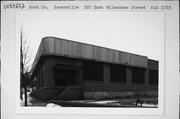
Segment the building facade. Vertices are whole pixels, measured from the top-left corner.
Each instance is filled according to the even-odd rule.
[[[72,41],[64,39],[52,37],[46,37],[42,39],[33,65],[31,79],[33,80],[34,90],[39,90],[50,87],[64,87],[63,91],[64,90],[71,93],[75,95],[78,91],[83,99],[94,99],[111,98],[125,96],[140,95],[158,95],[158,61],[150,59],[146,56],[144,56],[115,50],[98,46],[77,42]],[[75,93],[77,86],[79,89]],[[56,97],[61,93],[57,93]],[[67,90],[72,90],[68,91]]]

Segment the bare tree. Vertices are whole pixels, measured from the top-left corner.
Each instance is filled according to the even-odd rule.
[[[22,30],[21,28],[20,39],[21,43],[20,50],[20,67],[21,71],[20,69],[21,80],[20,81],[21,85],[20,89],[21,88],[20,96],[21,100],[23,98],[22,95],[22,87],[24,90],[24,94],[25,106],[27,106],[27,86],[29,85],[28,83],[30,79],[29,80],[30,70],[30,66],[31,68],[30,61],[31,59],[29,53],[29,46],[27,46],[27,39],[24,39]]]

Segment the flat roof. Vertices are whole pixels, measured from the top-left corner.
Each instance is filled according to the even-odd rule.
[[[46,56],[51,55],[69,57],[80,59],[93,60],[110,63],[121,64],[133,66],[136,66],[146,68],[147,66],[147,60],[148,58],[149,57],[140,55],[117,50],[104,47],[90,44],[74,41],[69,40],[61,38],[53,37],[48,36],[48,37],[43,37],[39,47],[33,64],[33,67],[34,69],[39,60],[41,56],[46,55]]]

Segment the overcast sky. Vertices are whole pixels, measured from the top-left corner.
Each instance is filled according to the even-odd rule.
[[[17,28],[16,26],[17,33],[20,32],[21,25],[22,23],[24,36],[28,39],[28,44],[30,48],[30,53],[31,51],[33,61],[41,40],[42,38],[47,36],[51,36],[77,41],[91,44],[110,48],[118,50],[137,54],[147,56],[151,59],[161,60],[164,56],[164,18],[163,13],[157,12],[107,12],[103,11],[99,12],[95,11],[88,12],[78,11],[61,11],[55,12],[51,11],[47,12],[35,11],[25,11],[21,12],[17,12],[16,20]]]

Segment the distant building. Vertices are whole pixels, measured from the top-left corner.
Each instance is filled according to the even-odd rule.
[[[33,85],[34,95],[40,98],[47,99],[62,99],[66,100],[77,99],[93,99],[114,98],[123,96],[142,95],[158,95],[158,61],[148,59],[148,57],[130,53],[120,51],[102,47],[97,46],[68,40],[59,38],[51,37],[46,37],[42,39],[33,65],[31,78],[33,81]]]

